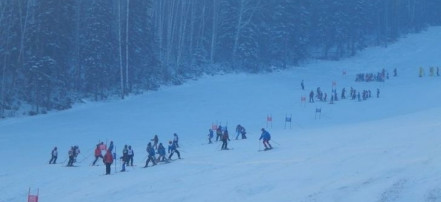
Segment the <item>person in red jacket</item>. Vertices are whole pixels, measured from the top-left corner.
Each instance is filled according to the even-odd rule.
[[[92,164],[93,167],[99,158],[103,158],[101,151],[101,149],[100,144],[98,144],[95,150],[95,159],[93,163]]]
[[[107,150],[107,151],[103,159],[104,164],[105,162],[106,168],[106,175],[110,175],[111,169],[111,165],[113,162],[113,157],[110,151],[111,150]]]

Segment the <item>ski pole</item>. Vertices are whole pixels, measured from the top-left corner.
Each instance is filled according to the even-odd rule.
[[[86,156],[82,154],[84,153],[81,153],[79,154],[83,156],[83,159],[79,161],[79,163],[83,162],[85,160],[90,157],[92,150],[93,152],[94,147],[93,147],[87,151],[86,154],[89,154]]]
[[[81,163],[85,160],[89,158],[91,155],[92,154],[90,154],[86,156],[80,153],[83,157],[83,159],[78,162]]]
[[[273,140],[271,141],[275,143],[278,145],[279,147],[280,145],[280,144]]]
[[[222,147],[223,143],[222,141],[222,144],[219,144],[218,149],[218,150]]]

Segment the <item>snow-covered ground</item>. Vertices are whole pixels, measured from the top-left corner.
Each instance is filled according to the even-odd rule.
[[[411,34],[386,48],[378,47],[370,48],[354,57],[340,61],[317,61],[289,70],[263,74],[233,74],[218,76],[207,76],[180,86],[168,87],[139,96],[103,103],[90,103],[76,106],[71,110],[38,116],[7,119],[0,122],[0,153],[4,158],[0,166],[0,202],[26,201],[28,188],[39,189],[40,201],[68,202],[89,201],[266,201],[381,201],[441,201],[441,89],[441,77],[428,77],[429,66],[441,66],[441,47],[439,43],[441,27],[432,27],[428,31],[418,34]],[[114,140],[117,153],[121,156],[123,144],[133,145],[135,152],[135,167],[128,167],[128,172],[119,173],[112,165],[112,175],[104,176],[104,166],[88,166],[93,160],[93,149],[98,142]],[[180,138],[182,160],[144,169],[145,146],[156,133],[165,145],[176,131]],[[373,98],[360,102],[347,99],[331,104],[318,102],[302,104],[300,98],[319,87],[328,94],[329,99],[333,80],[339,93],[344,86],[348,93],[350,87],[360,90],[371,90]],[[228,124],[231,140],[235,136],[234,131],[236,124],[242,124],[248,130],[248,140],[229,141],[230,151],[220,151],[220,143],[208,145],[207,135],[212,123]],[[272,135],[272,144],[276,149],[266,152],[257,152],[263,146],[258,140],[261,128],[266,126],[266,117],[270,113],[273,118],[273,126],[267,128]],[[354,83],[355,73],[376,73],[383,68],[388,70],[391,78],[385,82]],[[64,167],[70,145],[79,145],[82,152],[78,158],[78,167]],[[58,164],[49,166],[50,152],[55,145],[59,148]],[[292,128],[284,128],[285,115],[292,114],[293,121]],[[425,67],[426,77],[418,78],[419,66]],[[315,119],[315,108],[322,108],[321,119]],[[392,68],[398,68],[398,77],[392,77]],[[381,90],[380,98],[374,98],[377,87]],[[305,82],[305,92],[300,87],[301,79]],[[117,170],[122,169],[118,161]]]

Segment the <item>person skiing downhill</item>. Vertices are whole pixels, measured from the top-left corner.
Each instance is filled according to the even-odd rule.
[[[272,147],[269,142],[269,141],[271,138],[271,136],[269,132],[268,132],[263,128],[261,129],[262,133],[259,139],[260,140],[264,139],[263,140],[263,142],[265,149],[263,150],[267,150],[272,149]]]
[[[178,135],[175,133],[174,132],[173,144],[175,144],[178,149],[179,147],[179,142],[178,144],[179,139]]]
[[[125,145],[122,152],[123,154],[121,158],[120,158],[122,161],[122,167],[121,172],[125,172],[125,168],[127,164],[128,167],[128,147],[129,146]]]
[[[225,130],[223,134],[221,139],[223,143],[221,149],[222,150],[228,150],[227,145],[228,145],[228,141],[230,141],[229,137],[228,130]]]
[[[130,166],[133,166],[133,162],[134,152],[131,146],[129,144],[128,149],[128,160],[127,164],[128,166],[130,162]]]
[[[152,161],[154,167],[156,165],[155,152],[154,148],[152,146],[150,141],[147,146],[146,150],[148,153],[148,157],[146,161],[146,163],[144,167],[144,168],[148,167],[149,162]]]
[[[174,142],[170,141],[169,140],[168,153],[170,154],[168,158],[168,160],[169,158],[170,160],[174,153],[177,153],[179,159],[181,159],[180,154],[180,152],[176,149],[176,145],[172,143]]]
[[[80,150],[78,145],[75,145],[74,148],[73,153],[74,151],[74,162],[78,162],[76,161],[79,154],[80,154]]]
[[[212,144],[212,138],[214,137],[214,133],[212,129],[209,129],[208,140],[209,140],[209,144]]]
[[[159,155],[157,159],[157,162],[165,161],[166,157],[165,158],[166,153],[165,148],[162,144],[163,143],[159,143],[158,149],[158,153]]]
[[[129,164],[128,159],[129,161],[128,150],[128,145],[125,145],[123,151],[122,150],[123,154],[123,155],[121,159],[122,159],[124,165],[125,163],[128,167]]]
[[[54,147],[51,153],[51,158],[49,162],[49,164],[56,164],[57,156],[58,156],[57,147]]]
[[[159,139],[157,135],[155,135],[153,139],[150,140],[153,141],[153,147],[156,151],[158,145]]]
[[[103,162],[106,166],[106,175],[110,175],[111,169],[111,165],[113,162],[113,158],[110,148],[108,151],[107,149],[105,156],[104,154]]]
[[[72,146],[68,152],[69,161],[68,162],[67,166],[69,167],[73,166],[74,160],[74,147]]]
[[[95,159],[92,164],[93,167],[99,158],[103,158],[101,151],[100,145],[99,143],[96,147],[94,154],[95,155]]]
[[[223,126],[219,125],[216,130],[216,136],[217,134],[216,138],[216,142],[221,138],[222,134],[222,127]]]
[[[113,141],[110,141],[110,145],[108,149],[111,153],[112,153],[114,146]]]
[[[242,127],[239,123],[236,128],[236,138],[234,139],[238,140],[239,135],[241,134]]]
[[[241,125],[241,130],[240,131],[242,138],[243,139],[247,139],[246,134],[246,129],[242,126]]]

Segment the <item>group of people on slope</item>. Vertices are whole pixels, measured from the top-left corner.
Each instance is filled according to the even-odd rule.
[[[177,134],[175,132],[173,141],[169,140],[168,151],[169,155],[167,159],[166,156],[166,152],[165,148],[162,143],[161,144],[160,142],[158,146],[158,140],[159,141],[156,135],[155,136],[153,146],[151,142],[148,143],[147,146],[146,150],[148,154],[146,162],[144,168],[147,168],[149,163],[152,162],[153,166],[154,166],[159,162],[166,162],[171,159],[175,152],[177,154],[179,159],[181,159],[180,152],[176,149],[179,147]],[[156,149],[155,151],[155,145],[157,145]],[[158,154],[158,156],[156,159],[156,154]]]
[[[144,168],[148,167],[149,163],[152,162],[153,166],[160,162],[169,161],[175,152],[180,160],[181,156],[177,148],[179,147],[179,139],[176,133],[174,133],[174,139],[169,141],[168,150],[169,155],[167,159],[165,148],[161,142],[158,145],[159,139],[157,135],[147,145],[146,151],[148,152],[146,163]],[[111,140],[108,148],[103,142],[97,144],[94,153],[95,159],[91,165],[95,165],[99,158],[102,158],[106,168],[106,175],[109,175],[111,171],[111,167],[117,154],[111,152],[115,146]],[[123,162],[121,171],[125,171],[125,166],[133,166],[134,151],[130,145],[125,145],[123,149],[123,154],[121,158]],[[220,136],[220,138],[223,142],[222,146],[222,150],[228,150],[227,141],[230,141],[227,128],[220,126],[216,129],[216,133],[221,133],[217,137],[216,142]],[[263,140],[263,144],[266,150],[273,149],[270,143],[271,137],[270,133],[263,128],[261,128],[262,133],[259,140]],[[67,166],[72,166],[80,152],[79,146],[76,145],[71,147],[68,153],[69,155],[69,161]],[[58,153],[57,147],[54,147],[51,153],[51,158],[48,164],[56,164]],[[237,135],[236,138],[237,140],[240,133],[242,135],[242,139],[246,139],[245,133],[245,128],[239,124],[236,128]],[[213,138],[213,130],[210,128],[209,142],[212,143],[211,139]],[[102,151],[106,151],[104,156],[102,155]],[[156,158],[156,153],[159,156]]]
[[[223,142],[222,146],[222,150],[227,150],[228,141],[230,141],[229,137],[229,133],[227,127],[223,127],[220,125],[216,127],[215,126],[216,134],[216,141],[222,140],[221,141]],[[236,138],[234,139],[238,140],[240,134],[242,139],[247,139],[246,134],[246,130],[242,125],[238,124],[236,127]],[[209,129],[208,140],[209,142],[207,143],[212,144],[212,139],[214,137],[214,133],[213,129]]]
[[[220,124],[216,129],[216,141],[217,141],[221,140],[222,142],[221,150],[228,150],[228,141],[230,141],[227,127],[222,127]],[[263,140],[263,144],[266,150],[272,149],[272,145],[268,142],[271,140],[271,134],[263,128],[261,130],[262,132],[260,137],[259,140]],[[241,136],[242,134],[242,139],[247,139],[246,135],[246,131],[244,127],[242,125],[238,124],[236,128],[236,140],[238,140],[240,134]],[[211,129],[209,129],[209,133],[208,136],[209,140],[209,144],[212,144],[212,139],[214,136],[214,131]]]

